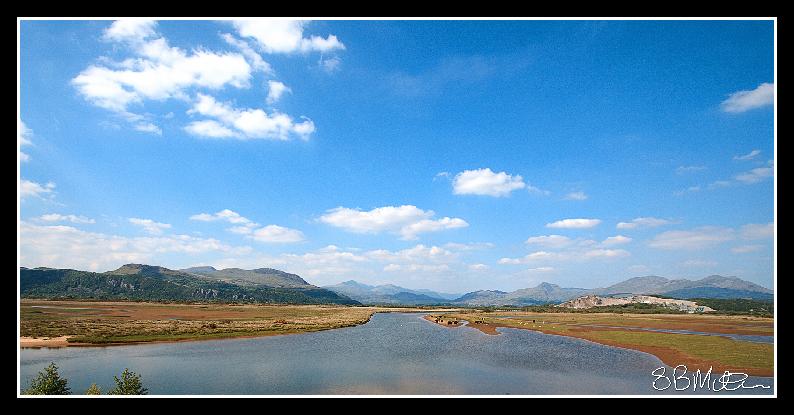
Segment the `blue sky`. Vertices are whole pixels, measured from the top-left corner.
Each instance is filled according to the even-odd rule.
[[[774,30],[772,21],[189,21],[20,21],[20,265],[109,270],[132,261],[178,268],[197,265],[250,268],[273,267],[300,274],[311,283],[325,285],[349,280],[460,292],[482,289],[515,290],[546,282],[587,288],[605,286],[633,276],[659,275],[671,278],[701,278],[711,274],[734,275],[771,288],[773,283],[774,183]]]

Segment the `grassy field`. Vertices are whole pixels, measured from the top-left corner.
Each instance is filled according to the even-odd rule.
[[[254,305],[172,304],[129,302],[50,301],[22,299],[20,307],[20,336],[24,338],[55,338],[68,335],[67,342],[72,345],[85,344],[104,344],[208,339],[283,334],[323,330],[353,326],[366,323],[374,312],[411,311],[404,308],[333,306],[313,305]]]
[[[640,328],[682,330],[720,334],[773,335],[773,320],[769,318],[739,316],[632,314],[529,313],[525,312],[485,313],[470,311],[445,315],[469,321],[469,326],[490,334],[498,334],[496,327],[507,327],[534,330],[549,334],[555,334],[579,338],[603,344],[643,351],[654,355],[671,367],[683,363],[692,371],[699,369],[706,372],[711,366],[717,374],[727,370],[761,376],[772,376],[774,365],[773,344],[738,341],[726,337],[692,334],[663,333],[636,330]],[[485,324],[470,324],[475,321]]]

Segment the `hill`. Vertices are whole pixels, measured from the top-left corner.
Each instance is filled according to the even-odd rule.
[[[360,304],[356,301],[331,291],[307,284],[299,287],[276,287],[265,285],[258,285],[245,280],[239,284],[222,280],[214,280],[206,276],[154,266],[138,264],[127,264],[116,270],[100,273],[68,269],[20,269],[20,293],[23,298],[49,298],[189,302],[197,301],[218,302],[272,303],[307,304]]]

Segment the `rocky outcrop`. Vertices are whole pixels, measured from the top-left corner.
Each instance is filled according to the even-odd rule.
[[[635,295],[623,297],[604,297],[593,295],[586,295],[565,302],[556,306],[560,307],[578,309],[586,309],[594,307],[612,306],[638,303],[658,305],[676,310],[691,313],[699,313],[713,311],[712,307],[702,306],[692,301],[684,300],[661,298],[644,295]]]

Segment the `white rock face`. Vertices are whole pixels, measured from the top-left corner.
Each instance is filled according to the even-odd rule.
[[[604,297],[593,295],[586,295],[557,305],[557,307],[561,307],[579,309],[585,309],[594,307],[620,305],[635,303],[655,304],[681,311],[685,311],[689,313],[715,311],[711,308],[706,306],[699,306],[693,301],[673,299],[667,299],[644,295],[634,295],[620,298]]]

